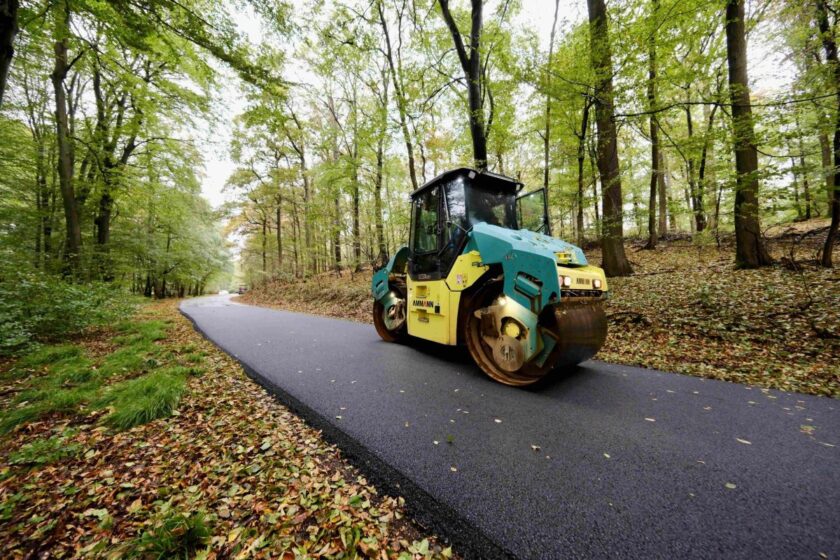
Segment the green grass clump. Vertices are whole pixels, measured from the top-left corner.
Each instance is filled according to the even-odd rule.
[[[105,419],[105,423],[121,431],[160,418],[170,416],[177,405],[185,389],[186,378],[178,368],[162,368],[144,376],[119,383],[111,387],[95,406],[100,407],[110,406],[114,409]]]
[[[83,357],[83,350],[78,346],[70,344],[54,345],[44,346],[33,352],[25,356],[18,362],[17,366],[23,368],[31,368],[54,364],[58,362],[72,361],[72,360]]]
[[[0,417],[0,434],[6,434],[17,426],[35,420],[43,414],[42,407],[35,405],[10,410],[2,412],[2,417]]]
[[[23,465],[32,466],[49,464],[78,455],[81,450],[81,445],[67,442],[76,434],[70,430],[65,433],[48,438],[42,438],[26,444],[16,451],[9,455],[9,463],[13,465]]]
[[[129,321],[125,321],[119,324],[116,329],[122,333],[116,340],[119,344],[135,344],[139,342],[154,342],[167,339],[167,330],[171,323],[170,321],[162,320],[152,320],[143,322]]]
[[[0,433],[6,433],[19,425],[53,413],[74,413],[84,406],[93,403],[93,409],[111,406],[115,409],[107,418],[110,425],[120,429],[125,429],[170,414],[180,399],[185,376],[202,374],[198,367],[171,367],[160,375],[153,375],[167,361],[164,357],[166,350],[155,342],[166,338],[169,321],[152,320],[148,321],[124,321],[115,327],[122,334],[114,339],[120,347],[102,358],[98,366],[88,359],[81,348],[66,344],[44,346],[20,360],[14,370],[14,376],[21,378],[35,368],[42,369],[43,374],[31,377],[14,399],[14,407],[0,413]],[[107,380],[114,376],[135,376],[146,372],[153,373],[108,387]]]
[[[201,364],[204,360],[204,353],[200,352],[195,352],[187,354],[184,358],[186,361],[193,364]]]
[[[160,364],[154,357],[157,351],[157,346],[152,343],[139,342],[117,350],[105,357],[99,368],[99,374],[103,377],[110,377],[116,374],[131,373],[135,373],[153,369]]]
[[[163,511],[151,527],[142,533],[130,546],[126,556],[133,558],[172,558],[187,559],[192,558],[198,549],[208,543],[212,535],[211,529],[203,513],[199,512],[185,514],[171,510],[169,504],[165,504]]]

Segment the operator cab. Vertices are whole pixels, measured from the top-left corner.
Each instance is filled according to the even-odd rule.
[[[545,193],[544,188],[519,196],[523,184],[515,179],[486,171],[482,172],[467,168],[459,168],[439,175],[419,188],[411,195],[412,203],[409,266],[409,273],[413,280],[436,280],[446,276],[457,258],[462,252],[467,240],[467,234],[477,223],[485,223],[509,229],[526,229],[550,235]]]

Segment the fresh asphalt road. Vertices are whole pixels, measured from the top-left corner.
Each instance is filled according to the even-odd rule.
[[[468,556],[510,555],[522,558],[822,558],[840,558],[840,401],[592,361],[545,385],[524,391],[491,382],[459,352],[420,343],[401,345],[382,343],[370,325],[237,304],[221,296],[187,300],[181,309],[212,340],[242,363],[249,372],[348,452],[377,483],[404,493],[419,517],[454,540]]]

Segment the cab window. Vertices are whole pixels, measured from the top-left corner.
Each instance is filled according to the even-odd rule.
[[[414,253],[420,254],[438,251],[438,231],[439,189],[435,187],[420,194],[414,201],[413,232],[412,249]]]
[[[520,228],[551,235],[550,234],[546,213],[545,189],[539,189],[530,193],[520,196],[517,200],[518,223]]]

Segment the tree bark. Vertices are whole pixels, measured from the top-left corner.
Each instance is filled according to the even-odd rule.
[[[445,21],[452,37],[467,85],[469,117],[469,126],[472,140],[474,160],[477,169],[484,171],[487,167],[487,149],[486,126],[482,95],[482,68],[480,48],[480,41],[482,28],[483,6],[483,0],[471,0],[471,26],[469,50],[468,56],[459,30],[450,12],[448,0],[438,0]]]
[[[81,227],[78,208],[73,185],[73,167],[72,140],[69,128],[67,100],[64,82],[70,67],[67,56],[70,30],[70,12],[66,0],[58,0],[54,10],[55,18],[54,67],[51,77],[54,90],[56,109],[56,123],[58,154],[58,162],[57,166],[66,222],[65,272],[74,275],[79,272],[81,256]]]
[[[833,165],[831,169],[831,186],[830,209],[831,221],[823,248],[821,263],[823,267],[832,268],[833,250],[840,225],[840,184],[838,184],[837,174],[840,167],[840,64],[834,31],[834,25],[829,22],[828,9],[825,0],[816,0],[816,18],[827,60],[833,72],[837,107],[835,114],[835,121],[833,143]]]
[[[595,110],[598,133],[598,147],[597,162],[602,184],[603,208],[602,247],[603,267],[607,276],[626,276],[632,274],[633,270],[626,256],[623,241],[623,228],[622,191],[618,153],[617,134],[614,116],[611,52],[610,48],[605,0],[587,0],[590,26],[590,53],[592,65],[597,77],[595,92]]]
[[[279,274],[282,274],[283,259],[282,228],[282,195],[278,192],[276,200],[275,216],[276,218],[276,237],[277,245],[278,267]]]
[[[650,129],[651,153],[651,174],[649,186],[648,219],[648,240],[644,248],[652,250],[656,248],[657,242],[656,204],[658,184],[660,172],[659,167],[661,159],[660,155],[659,134],[656,111],[657,104],[656,97],[657,64],[656,57],[656,27],[658,23],[659,8],[660,4],[659,0],[652,0],[651,8],[651,19],[648,55],[648,76],[647,93],[648,107],[651,112],[649,125]]]
[[[14,41],[18,31],[17,15],[19,6],[18,0],[0,0],[0,109],[2,106],[9,72],[12,60],[15,53],[14,46]]]
[[[305,247],[307,254],[311,252],[309,268],[314,273],[316,268],[315,261],[314,250],[312,250],[311,217],[311,199],[313,190],[309,174],[306,156],[306,143],[304,135],[304,129],[296,113],[292,108],[290,104],[286,105],[301,136],[299,140],[295,140],[289,131],[286,130],[287,136],[294,150],[298,154],[304,189],[304,218],[303,223]]]
[[[825,186],[827,199],[827,203],[830,212],[831,201],[833,196],[834,174],[832,171],[833,167],[833,157],[831,144],[826,133],[821,131],[819,134],[819,140],[821,148],[821,154],[823,174],[825,181]]]
[[[389,29],[381,0],[377,4],[378,13],[385,40],[386,52],[386,56],[392,80],[394,84],[394,93],[400,119],[400,123],[407,154],[410,180],[412,185],[412,191],[416,190],[419,186],[417,178],[416,168],[413,145],[407,121],[407,101],[404,90],[401,73],[401,69],[398,71],[391,42]]]
[[[695,170],[696,162],[694,156],[693,151],[690,146],[687,156],[687,175],[690,197],[690,205],[693,212],[693,231],[700,233],[705,229],[706,223],[706,219],[703,201],[702,187],[700,187]],[[694,135],[694,130],[693,117],[689,98],[685,108],[688,136],[690,145]]]
[[[387,75],[383,70],[382,74],[383,88],[382,103],[380,119],[380,129],[377,139],[376,162],[374,188],[375,224],[377,249],[378,253],[376,258],[379,267],[387,264],[388,254],[384,233],[382,193],[384,169],[385,142],[387,135],[387,116],[389,95]]]
[[[734,213],[736,241],[736,265],[741,268],[755,268],[771,264],[772,260],[764,245],[761,235],[759,219],[759,194],[758,163],[747,71],[747,50],[744,15],[744,0],[728,0],[726,7],[726,32],[727,54],[737,176]]]
[[[354,82],[353,89],[352,105],[353,117],[352,121],[353,131],[353,140],[351,156],[352,174],[351,180],[353,212],[352,227],[354,268],[357,272],[361,270],[362,263],[361,256],[360,206],[360,200],[359,169],[361,165],[359,149],[358,126],[358,109],[356,93],[356,86]]]
[[[555,7],[553,20],[550,34],[549,49],[547,62],[545,106],[545,120],[543,138],[544,163],[543,184],[546,194],[548,193],[550,169],[550,146],[551,102],[551,78],[552,74],[551,67],[553,59],[553,54],[556,29],[559,11],[559,0],[555,0]]]
[[[703,140],[699,165],[697,189],[698,189],[696,203],[700,210],[700,214],[695,213],[697,231],[703,231],[707,225],[707,220],[704,205],[705,194],[707,190],[706,178],[707,174],[707,165],[712,138],[712,134],[715,116],[718,106],[714,104],[709,112],[705,134]]]
[[[668,221],[667,202],[668,198],[667,171],[666,157],[664,152],[660,149],[659,153],[658,182],[658,230],[659,236],[663,236],[667,234],[668,228]]]
[[[261,239],[261,256],[263,279],[265,279],[267,271],[267,244],[268,234],[267,229],[268,217],[261,211],[261,228],[262,232]]]
[[[589,126],[589,115],[591,108],[591,100],[587,95],[584,99],[584,103],[580,133],[578,134],[577,159],[578,170],[576,202],[577,206],[576,225],[578,245],[582,245],[584,240],[584,194],[585,188],[584,171],[584,167],[586,156],[586,150],[587,134]]]

